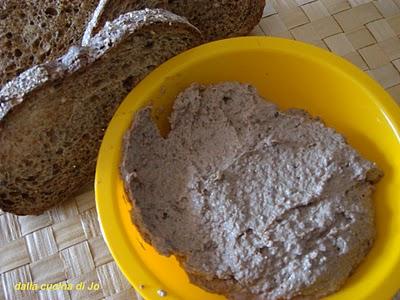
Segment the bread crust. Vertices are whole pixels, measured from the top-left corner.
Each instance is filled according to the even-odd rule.
[[[82,44],[85,45],[92,35],[96,34],[105,23],[119,14],[128,11],[145,8],[163,8],[185,17],[202,31],[206,40],[211,41],[231,37],[246,35],[260,22],[265,4],[265,0],[243,0],[239,3],[233,4],[228,1],[224,0],[211,1],[207,0],[169,2],[168,0],[137,0],[133,1],[121,0],[100,0],[98,5],[84,33]],[[231,17],[244,21],[238,23],[233,30],[227,28],[229,27],[227,23]],[[210,21],[208,14],[213,13],[219,17]],[[202,14],[192,13],[192,9],[198,11],[202,11]],[[230,4],[233,11],[226,12]],[[245,7],[244,11],[240,10]]]

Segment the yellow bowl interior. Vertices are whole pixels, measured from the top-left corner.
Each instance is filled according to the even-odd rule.
[[[349,142],[365,157],[376,162],[386,175],[379,184],[375,195],[377,238],[372,250],[362,264],[350,278],[342,289],[327,298],[332,299],[389,299],[400,286],[400,137],[399,132],[400,116],[399,109],[386,92],[364,73],[340,58],[323,50],[302,43],[276,38],[248,37],[220,41],[201,46],[184,53],[168,61],[145,78],[126,98],[110,123],[102,144],[98,160],[95,183],[97,208],[104,236],[114,258],[124,274],[146,299],[159,299],[157,292],[160,288],[168,293],[166,299],[197,300],[217,300],[225,297],[209,293],[189,283],[186,275],[175,259],[161,256],[149,245],[144,242],[131,221],[130,214],[131,205],[124,192],[119,173],[122,136],[132,121],[135,111],[151,103],[161,129],[166,134],[171,106],[177,94],[193,82],[212,83],[230,80],[250,83],[256,86],[261,95],[278,104],[282,109],[292,107],[303,108],[317,116],[346,136]]]

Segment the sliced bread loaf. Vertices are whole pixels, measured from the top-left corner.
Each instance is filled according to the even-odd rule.
[[[0,6],[0,87],[17,75],[34,65],[42,63],[56,58],[66,52],[70,45],[80,43],[85,28],[98,3],[98,0],[72,0],[68,1],[64,0],[60,1],[50,0],[29,0],[25,1],[17,0],[1,0]]]
[[[88,42],[87,47],[71,47],[65,55],[54,61],[33,67],[5,85],[0,92],[0,209],[17,214],[38,214],[72,195],[84,184],[93,179],[97,154],[104,131],[119,104],[130,91],[143,77],[160,64],[175,55],[187,49],[200,44],[202,40],[200,32],[183,18],[162,9],[146,10],[125,13],[112,22],[108,22],[102,30]]]
[[[191,1],[183,0],[100,0],[93,16],[86,29],[83,40],[84,45],[92,35],[99,31],[107,20],[112,20],[122,13],[133,10],[145,8],[153,8],[157,7],[167,9],[179,15],[184,16],[194,25],[200,29],[206,39],[210,41],[224,38],[245,35],[249,33],[260,21],[265,4],[265,0],[237,0],[233,1],[229,0],[193,0]]]

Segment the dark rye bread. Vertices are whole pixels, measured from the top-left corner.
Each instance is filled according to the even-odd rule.
[[[4,86],[0,94],[0,208],[5,211],[21,215],[30,214],[38,214],[73,195],[81,186],[93,179],[97,154],[104,131],[121,101],[141,79],[158,65],[177,54],[201,43],[201,33],[183,18],[166,11],[157,9],[130,12],[109,23],[94,37],[90,40],[87,47],[71,47],[69,52],[55,61],[36,66],[28,70]]]
[[[262,16],[263,9],[265,5],[265,0],[185,0],[100,0],[99,4],[94,13],[92,19],[88,25],[83,38],[83,44],[85,44],[91,36],[100,30],[106,21],[113,19],[122,13],[133,10],[147,8],[163,8],[185,17],[195,26],[201,30],[205,38],[209,41],[238,36],[246,35],[257,25]]]
[[[0,6],[0,87],[13,78],[32,66],[54,59],[65,53],[69,46],[80,43],[83,33],[88,22],[99,1],[97,0],[64,0],[60,1],[52,0],[1,0]]]

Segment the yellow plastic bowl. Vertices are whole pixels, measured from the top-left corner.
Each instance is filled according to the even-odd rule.
[[[225,40],[204,45],[186,52],[168,61],[145,78],[127,97],[117,111],[106,132],[99,155],[95,182],[96,202],[102,229],[107,243],[116,262],[131,284],[147,299],[161,299],[157,292],[160,288],[168,293],[164,299],[199,300],[217,300],[225,297],[209,293],[189,283],[188,278],[175,259],[161,256],[149,245],[144,242],[130,219],[131,205],[125,194],[119,174],[122,138],[136,111],[143,106],[152,104],[161,129],[165,133],[168,129],[168,118],[172,104],[177,94],[193,82],[198,82],[207,84],[230,80],[250,83],[256,87],[262,96],[276,103],[283,109],[293,107],[303,108],[317,116],[346,136],[350,144],[360,151],[363,156],[378,163],[385,173],[385,177],[379,184],[375,195],[377,238],[372,250],[361,265],[350,278],[342,289],[328,298],[332,299],[390,299],[400,286],[400,110],[387,93],[369,77],[346,61],[326,51],[298,42],[276,38],[248,37]]]

